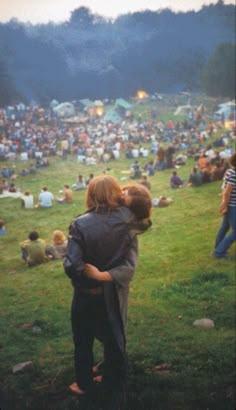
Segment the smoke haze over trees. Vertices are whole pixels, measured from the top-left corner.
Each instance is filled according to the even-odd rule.
[[[129,97],[135,94],[138,88],[144,89],[149,93],[173,93],[181,91],[199,91],[203,89],[211,95],[220,95],[230,97],[229,89],[234,89],[234,85],[228,83],[234,80],[228,74],[234,62],[235,40],[235,5],[226,5],[220,0],[217,4],[203,7],[199,12],[175,13],[168,9],[157,12],[145,11],[120,16],[114,22],[92,13],[89,9],[82,7],[73,11],[69,20],[60,25],[52,23],[35,25],[22,23],[15,20],[0,25],[0,89],[4,91],[0,104],[13,102],[17,99],[27,102],[33,100],[46,103],[55,98],[61,101],[85,98],[91,99]],[[222,56],[224,60],[224,70],[220,70],[211,77],[212,69]],[[212,79],[226,77],[225,81],[221,80],[221,87],[219,91],[211,85]]]

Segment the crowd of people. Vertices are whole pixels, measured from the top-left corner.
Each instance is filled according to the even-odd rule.
[[[50,208],[56,203],[73,203],[74,191],[84,190],[86,199],[86,211],[71,222],[68,233],[57,230],[53,232],[50,245],[41,237],[37,230],[30,231],[27,239],[20,243],[22,261],[29,267],[62,258],[65,273],[71,280],[73,288],[71,315],[74,351],[75,380],[69,387],[71,391],[82,397],[90,394],[96,386],[94,380],[98,372],[103,387],[107,393],[109,410],[125,409],[127,377],[126,334],[129,288],[138,259],[138,242],[137,235],[146,232],[151,226],[151,211],[153,207],[166,207],[172,203],[173,199],[162,196],[154,199],[151,194],[151,180],[156,173],[167,169],[171,170],[169,185],[171,189],[181,189],[185,186],[194,187],[219,180],[223,182],[220,209],[222,224],[217,234],[214,252],[215,258],[226,258],[228,250],[235,240],[236,188],[236,154],[231,148],[235,135],[234,131],[224,133],[221,138],[211,144],[207,144],[208,137],[214,132],[216,125],[207,123],[204,118],[204,113],[182,124],[171,122],[165,124],[160,121],[125,120],[117,125],[104,123],[96,118],[75,126],[69,126],[59,119],[32,108],[16,113],[2,112],[0,118],[0,162],[13,163],[18,155],[20,159],[33,161],[29,168],[23,167],[19,174],[24,178],[37,171],[37,167],[50,166],[50,156],[57,155],[65,162],[69,155],[75,155],[80,163],[93,165],[99,162],[106,163],[119,160],[121,150],[129,164],[128,183],[122,187],[116,179],[107,173],[96,177],[92,172],[87,178],[80,173],[73,185],[64,184],[60,196],[55,195],[44,185],[36,201],[29,189],[20,195],[21,204],[25,209],[40,208]],[[13,167],[3,165],[0,194],[6,192],[17,193],[15,182],[17,175]],[[93,356],[93,347],[95,338],[102,343],[104,350],[104,359],[101,371],[94,367]],[[195,164],[186,181],[181,176],[181,166],[187,163],[189,157],[194,158]],[[0,220],[0,235],[7,234],[5,223]],[[153,158],[141,166],[139,161],[149,157],[150,152]]]
[[[57,116],[49,107],[42,109],[35,104],[28,106],[21,104],[0,111],[0,161],[14,161],[17,156],[24,160],[29,159],[33,161],[34,168],[48,166],[48,159],[52,156],[58,155],[65,161],[69,154],[77,155],[78,161],[91,165],[100,162],[108,162],[112,160],[118,160],[120,156],[120,150],[124,150],[126,158],[147,157],[150,151],[156,158],[155,164],[159,170],[172,167],[174,153],[176,163],[186,162],[186,157],[198,155],[199,151],[204,147],[207,141],[217,130],[222,129],[222,134],[214,143],[215,149],[221,151],[221,156],[228,155],[226,151],[232,139],[232,133],[222,128],[222,124],[210,121],[204,108],[196,109],[190,109],[187,117],[182,123],[171,120],[165,123],[160,120],[154,119],[142,120],[141,116],[137,119],[124,117],[122,121],[118,123],[106,122],[95,116],[78,117],[77,123],[69,122]],[[162,144],[168,144],[165,149]],[[142,145],[148,143],[149,147]]]
[[[165,123],[151,116],[149,120],[143,121],[141,117],[135,118],[124,118],[120,123],[105,122],[100,118],[93,116],[80,117],[77,123],[71,123],[57,116],[50,107],[42,109],[35,104],[28,106],[19,104],[0,111],[0,160],[3,164],[1,170],[0,195],[4,192],[17,193],[16,179],[18,175],[24,177],[37,173],[38,169],[50,166],[50,157],[58,156],[63,160],[67,160],[69,155],[75,156],[81,164],[95,165],[99,163],[108,163],[112,161],[118,161],[122,152],[127,160],[131,179],[140,180],[143,174],[152,177],[157,172],[167,169],[175,170],[187,163],[188,158],[193,158],[196,163],[197,169],[193,168],[186,183],[194,185],[197,178],[196,185],[222,179],[227,166],[228,159],[232,153],[232,143],[235,137],[235,129],[226,130],[221,123],[212,121],[207,114],[204,106],[190,109],[185,120],[181,122],[170,120]],[[77,180],[66,189],[78,190],[85,189],[90,179],[79,175]],[[182,186],[181,175],[172,175],[171,187]],[[25,161],[23,167],[17,171],[15,165],[15,158]],[[209,145],[208,140],[215,132],[221,130],[221,134]],[[67,202],[68,198],[63,193],[63,197],[55,199],[59,202]],[[27,159],[29,167],[24,166]],[[142,165],[138,162],[142,158]],[[130,167],[130,158],[133,162]]]

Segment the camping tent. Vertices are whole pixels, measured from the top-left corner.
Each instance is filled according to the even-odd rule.
[[[62,118],[75,116],[75,109],[73,104],[68,102],[63,102],[65,103],[62,103],[53,108],[53,110],[58,116],[58,117]]]
[[[214,117],[217,119],[221,119],[221,118],[223,115],[225,119],[228,119],[231,113],[234,113],[234,117],[235,119],[236,109],[236,105],[234,101],[230,101],[226,103],[219,104],[219,109],[215,112]]]
[[[103,118],[103,120],[107,122],[111,122],[116,124],[120,122],[121,120],[121,116],[116,112],[114,108],[110,108],[112,109],[108,110]]]
[[[53,109],[60,104],[59,103],[57,100],[53,99],[50,103],[50,108]]]

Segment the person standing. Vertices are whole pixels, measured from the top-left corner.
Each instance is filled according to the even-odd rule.
[[[236,239],[236,150],[231,156],[229,161],[230,163],[230,168],[226,172],[224,178],[224,182],[222,196],[222,200],[220,204],[219,211],[222,216],[222,222],[220,227],[216,236],[214,254],[215,258],[227,258],[227,252],[230,247]],[[227,232],[230,230],[230,233]]]
[[[69,142],[67,138],[65,137],[61,142],[62,155],[62,159],[65,160],[67,159],[69,148]]]
[[[75,350],[75,361],[76,383],[71,384],[70,389],[80,395],[88,394],[93,388],[93,345],[95,337],[103,343],[104,349],[104,359],[103,384],[108,391],[111,398],[109,410],[115,410],[124,409],[127,366],[126,357],[125,322],[125,313],[127,309],[129,284],[133,276],[137,260],[137,242],[136,235],[139,230],[140,222],[137,226],[137,220],[129,208],[125,206],[124,195],[116,179],[109,175],[101,175],[91,180],[86,193],[86,203],[87,211],[73,220],[69,228],[69,236],[67,252],[64,262],[65,273],[71,278],[74,291],[72,303],[71,316]],[[97,267],[100,280],[86,277],[86,263]],[[149,196],[148,190],[140,186],[145,192]],[[151,210],[151,196],[148,209]]]

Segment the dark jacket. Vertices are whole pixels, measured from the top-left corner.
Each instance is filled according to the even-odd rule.
[[[121,293],[117,288],[123,288],[123,293],[124,297],[128,298],[128,291],[129,283],[133,275],[137,257],[137,241],[135,235],[137,234],[140,226],[142,232],[147,229],[149,225],[144,226],[136,221],[131,211],[125,207],[120,207],[110,210],[102,208],[88,212],[75,218],[70,225],[67,252],[64,262],[64,268],[67,275],[72,279],[72,283],[75,289],[82,287],[91,288],[101,286],[101,282],[87,278],[83,275],[85,262],[95,265],[101,271],[109,271],[114,279],[110,282],[103,282],[104,295],[108,316],[118,343],[123,352],[125,349],[125,332],[121,309]],[[121,265],[127,265],[121,271],[118,267]],[[127,301],[123,301],[125,305]]]
[[[108,210],[101,208],[95,211],[90,211],[76,217],[72,222],[69,228],[69,234],[67,252],[64,262],[65,273],[72,279],[73,285],[78,285],[83,286],[86,281],[86,286],[91,287],[96,286],[96,281],[91,280],[83,277],[84,267],[85,262],[95,265],[99,270],[104,271],[119,265],[123,263],[123,260],[132,241],[131,231],[134,224],[134,216],[128,208],[124,207],[118,207],[112,210]]]

